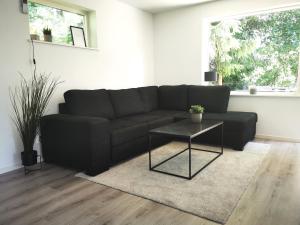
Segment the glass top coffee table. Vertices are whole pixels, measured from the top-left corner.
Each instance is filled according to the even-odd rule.
[[[224,124],[223,121],[209,120],[202,120],[201,123],[197,123],[193,122],[189,119],[186,119],[181,121],[150,130],[149,133],[149,167],[150,171],[153,171],[182,178],[188,179],[190,180],[214,161],[223,154],[223,128]],[[179,138],[188,141],[188,147],[166,159],[160,162],[153,166],[151,157],[151,143],[153,135],[158,135],[167,136],[173,138]],[[211,130],[216,128],[220,128],[220,135],[221,151],[214,151],[196,148],[192,148],[192,139],[201,135]],[[159,170],[156,168],[166,163],[170,160],[173,159],[188,150],[188,175],[186,176],[174,173],[170,171],[165,171]],[[192,173],[192,150],[199,151],[208,152],[216,155],[195,172]]]

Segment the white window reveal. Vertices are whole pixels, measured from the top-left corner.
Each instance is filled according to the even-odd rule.
[[[95,15],[95,11],[89,10],[78,6],[55,3],[48,1],[41,1],[33,0],[28,2],[28,8],[29,24],[31,39],[54,43],[59,44],[69,45],[73,45],[81,47],[90,47],[95,48],[97,47],[96,34],[96,27],[92,27],[91,24],[96,25],[95,21],[90,21],[96,19]],[[74,38],[74,31],[76,28],[76,35]]]

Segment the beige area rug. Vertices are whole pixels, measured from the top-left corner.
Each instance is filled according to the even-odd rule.
[[[228,149],[224,149],[224,154],[197,175],[191,180],[187,180],[163,174],[149,170],[148,159],[148,153],[142,155],[112,168],[108,171],[94,177],[90,177],[82,173],[76,175],[90,181],[105,185],[128,193],[152,200],[163,204],[224,225],[232,213],[242,195],[253,178],[262,161],[269,150],[270,146],[267,144],[250,142],[246,145],[245,150],[241,152]],[[172,159],[168,163],[156,168],[162,170],[183,175],[187,175],[188,169],[188,151]],[[172,142],[153,151],[153,165],[187,147],[185,143]],[[195,171],[216,155],[206,152],[192,151],[192,170]],[[205,146],[193,145],[195,147],[212,150],[218,150],[218,148]]]

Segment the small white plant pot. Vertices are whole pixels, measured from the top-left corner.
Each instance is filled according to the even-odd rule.
[[[249,88],[249,92],[251,95],[255,95],[257,93],[257,89],[256,86],[250,86]]]
[[[200,123],[202,120],[202,113],[191,113],[191,121],[195,123]]]

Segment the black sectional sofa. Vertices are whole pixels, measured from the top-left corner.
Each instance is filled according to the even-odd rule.
[[[190,117],[188,111],[190,105],[200,104],[205,107],[204,119],[224,120],[224,145],[239,150],[243,150],[244,145],[255,137],[257,117],[256,113],[244,112],[227,112],[230,93],[229,87],[223,86],[200,86],[180,85],[178,86],[153,86],[119,90],[70,90],[64,93],[65,102],[59,105],[60,114],[44,116],[41,120],[41,139],[43,155],[45,162],[52,163],[85,171],[89,175],[95,175],[109,169],[112,165],[147,151],[148,145],[148,130]],[[216,128],[195,140],[200,143],[219,145],[220,133]],[[153,142],[155,147],[170,141],[158,136]]]

